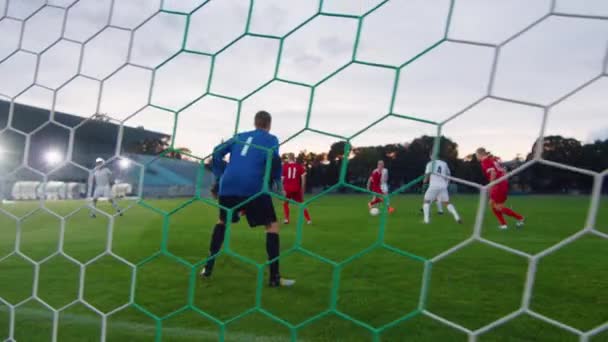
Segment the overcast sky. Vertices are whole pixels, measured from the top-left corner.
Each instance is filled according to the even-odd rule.
[[[87,117],[100,112],[131,125],[172,134],[175,113],[150,107],[149,103],[179,112],[175,145],[191,148],[199,157],[209,154],[215,144],[234,133],[238,109],[236,101],[207,95],[184,110],[180,110],[206,92],[210,75],[211,57],[183,52],[153,73],[153,69],[181,49],[187,17],[159,12],[160,0],[117,0],[110,16],[110,0],[81,0],[67,11],[61,8],[45,7],[37,12],[44,0],[0,1],[0,13],[8,15],[0,21],[0,97],[55,110]],[[527,153],[542,127],[543,109],[495,99],[486,99],[461,112],[487,95],[490,86],[495,97],[548,105],[602,73],[608,49],[608,0],[557,0],[555,12],[607,17],[606,20],[551,16],[502,47],[494,81],[490,84],[495,47],[445,41],[400,70],[393,113],[440,122],[462,113],[444,125],[442,133],[459,143],[461,155],[469,154],[480,145],[507,159]],[[396,66],[410,60],[440,40],[446,28],[450,2],[446,0],[392,0],[364,19],[356,56],[357,60]],[[392,91],[397,72],[392,69],[355,64],[347,67],[315,89],[309,127],[348,137],[390,112]],[[352,60],[357,24],[356,19],[322,16],[312,20],[285,39],[278,69],[278,78],[313,85]],[[551,0],[456,0],[447,38],[489,44],[500,44],[549,12]],[[241,99],[271,79],[276,68],[279,40],[246,36],[217,56],[210,86],[211,93]],[[605,75],[551,110],[545,133],[560,134],[586,141],[608,138],[608,80]],[[305,127],[311,92],[311,88],[275,81],[242,103],[239,130],[250,130],[254,113],[263,108],[274,115],[273,130],[282,141]],[[245,31],[249,0],[212,0],[192,15],[185,45],[191,51],[215,53]],[[318,0],[256,0],[253,7],[250,32],[280,37],[313,15],[318,8]],[[390,117],[352,140],[356,146],[406,142],[423,134],[437,134],[437,125]],[[287,143],[282,151],[324,151],[337,139],[308,132]],[[325,0],[323,12],[360,15],[381,1]],[[164,0],[164,10],[191,12],[202,0]],[[66,8],[76,1],[48,0],[50,4]],[[56,91],[55,104],[52,90],[30,85],[36,83]]]

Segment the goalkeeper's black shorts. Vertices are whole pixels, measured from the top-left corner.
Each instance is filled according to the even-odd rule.
[[[231,220],[234,223],[239,221],[239,211],[244,210],[250,227],[266,226],[277,221],[277,218],[271,196],[267,194],[263,194],[255,198],[244,204],[243,203],[251,197],[231,196],[226,196],[220,195],[218,201],[220,206],[231,209],[233,208]],[[219,216],[220,220],[227,223],[228,211],[220,208]]]

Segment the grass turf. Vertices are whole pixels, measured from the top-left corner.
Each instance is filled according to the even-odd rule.
[[[21,222],[19,250],[37,262],[57,251],[62,231],[64,252],[87,265],[83,267],[62,256],[52,257],[40,265],[37,296],[58,310],[81,297],[101,312],[109,312],[129,302],[133,274],[132,269],[111,255],[93,259],[104,251],[109,239],[114,253],[137,266],[134,294],[135,303],[109,316],[107,320],[107,341],[154,341],[158,330],[163,341],[217,341],[220,331],[217,321],[225,322],[224,338],[230,341],[283,341],[295,334],[303,341],[370,341],[374,336],[365,326],[377,328],[389,325],[380,335],[381,341],[466,341],[466,335],[416,312],[421,296],[424,262],[390,248],[406,251],[420,258],[429,259],[466,239],[472,234],[478,199],[474,196],[455,196],[454,201],[465,221],[463,225],[456,224],[449,215],[434,216],[431,225],[423,225],[419,211],[421,196],[402,196],[392,199],[397,211],[388,218],[383,234],[387,248],[370,248],[379,238],[381,217],[371,217],[366,210],[366,196],[327,195],[310,204],[314,225],[303,226],[300,237],[296,232],[296,218],[292,218],[292,224],[282,227],[282,250],[287,251],[299,241],[302,249],[281,257],[283,275],[298,278],[294,288],[266,289],[266,275],[260,279],[255,263],[265,262],[264,234],[262,229],[250,230],[244,222],[232,226],[230,248],[237,256],[227,254],[219,257],[213,279],[203,282],[193,276],[198,269],[188,265],[201,262],[217,215],[214,207],[196,201],[166,217],[136,204],[122,217],[116,217],[112,235],[108,235],[108,218],[89,219],[87,210],[75,211],[83,202],[51,202],[46,207],[62,215],[69,215],[64,224],[52,214],[38,209]],[[527,267],[527,259],[475,241],[431,266],[425,309],[473,331],[520,308]],[[585,331],[608,321],[608,283],[607,240],[587,235],[540,260],[530,309],[538,313]],[[573,234],[584,226],[589,205],[588,196],[530,196],[512,198],[509,203],[527,216],[526,228],[519,230],[498,231],[494,217],[487,212],[483,222],[483,238],[534,254]],[[46,341],[51,339],[54,313],[30,297],[34,290],[34,265],[14,254],[0,261],[0,297],[13,304],[23,302],[15,311],[15,338],[19,341]],[[575,341],[577,336],[527,315],[523,315],[481,336],[481,341]],[[85,305],[78,302],[58,312],[58,341],[99,341],[102,331],[102,318]],[[14,250],[16,222],[0,214],[0,257]],[[1,207],[20,217],[37,207],[35,203],[18,203]],[[0,303],[0,340],[9,335],[9,309]],[[608,203],[603,199],[597,221],[599,231],[608,231]],[[148,203],[168,213],[182,204],[181,200],[156,200]],[[269,316],[276,317],[299,328],[293,331]],[[596,341],[608,340],[608,332],[596,337]],[[333,297],[338,311],[329,311]],[[263,310],[251,311],[258,300]],[[256,292],[258,279],[263,282],[260,293]],[[83,287],[79,286],[80,272],[84,272]],[[397,321],[411,313],[411,320]],[[169,237],[163,242],[163,227]],[[164,245],[168,253],[158,253]],[[308,321],[320,313],[319,320]],[[152,315],[163,319],[159,324]],[[343,263],[338,269],[331,264]]]

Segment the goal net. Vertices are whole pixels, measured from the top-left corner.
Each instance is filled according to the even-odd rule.
[[[605,206],[608,142],[606,120],[608,81],[608,8],[603,1],[573,1],[373,0],[360,1],[194,0],[0,0],[0,293],[0,341],[153,340],[465,340],[513,338],[551,340],[570,337],[584,341],[608,338],[608,305],[603,294],[608,285],[605,257],[608,235],[608,210]],[[291,226],[284,226],[281,264],[299,280],[295,288],[275,293],[265,287],[266,258],[259,235],[229,223],[224,247],[217,257],[222,278],[204,284],[198,279],[219,205],[209,192],[215,180],[210,168],[214,147],[253,127],[253,115],[260,109],[273,114],[272,133],[278,136],[280,153],[293,152],[307,170],[306,201],[295,203],[267,186],[261,191],[292,208]],[[426,163],[440,159],[450,164],[449,191],[466,222],[459,227],[433,213],[431,225],[423,226],[420,212]],[[489,203],[491,188],[507,178],[515,205],[530,214],[526,229],[498,231]],[[379,197],[397,208],[393,214],[383,205],[378,216],[370,216],[364,204],[373,193],[365,187],[368,177],[380,158],[390,171],[390,190]],[[479,146],[501,156],[507,170],[505,177],[487,183],[474,152]],[[113,176],[111,188],[97,197],[93,177],[98,157]],[[311,209],[314,225],[307,225],[304,210]],[[272,164],[266,163],[267,181]]]

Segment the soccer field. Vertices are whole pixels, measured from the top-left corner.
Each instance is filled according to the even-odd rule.
[[[430,259],[471,236],[479,199],[475,196],[454,196],[454,202],[465,221],[463,225],[456,224],[449,215],[437,216],[433,205],[432,224],[423,226],[420,212],[420,196],[402,196],[392,199],[397,211],[389,217],[384,231],[379,230],[381,217],[371,217],[366,210],[367,196],[331,195],[319,198],[310,205],[314,225],[304,225],[298,237],[296,223],[282,227],[281,251],[293,250],[281,259],[282,275],[297,279],[296,287],[272,289],[266,287],[267,275],[263,276],[261,291],[257,292],[258,272],[248,261],[264,262],[266,255],[263,229],[250,230],[244,222],[232,226],[230,246],[241,258],[223,255],[219,259],[212,279],[204,282],[194,275],[199,271],[187,265],[201,262],[207,251],[211,229],[217,217],[215,208],[199,202],[194,202],[164,219],[159,213],[137,204],[116,220],[111,239],[113,252],[137,266],[133,305],[128,306],[132,281],[132,270],[116,259],[104,256],[87,265],[81,286],[78,266],[61,256],[52,257],[41,264],[35,290],[34,267],[24,259],[14,255],[0,261],[0,297],[13,304],[23,302],[15,311],[15,337],[17,341],[50,341],[53,327],[53,313],[34,299],[24,302],[35,291],[50,306],[59,309],[75,301],[80,293],[88,303],[104,313],[125,307],[107,318],[107,341],[216,341],[220,330],[217,322],[225,322],[224,338],[230,341],[284,341],[296,336],[301,341],[371,341],[374,335],[362,325],[378,328],[388,325],[379,336],[381,341],[465,341],[467,335],[417,312],[422,297],[425,310],[472,330],[478,329],[520,308],[528,264],[527,259],[476,241],[432,265],[426,298],[421,295],[425,259]],[[587,235],[540,260],[530,307],[535,312],[584,332],[608,321],[608,241],[594,235]],[[580,230],[585,224],[589,203],[589,196],[524,196],[512,198],[509,203],[527,216],[526,226],[520,230],[499,231],[494,217],[486,211],[482,237],[533,255]],[[108,220],[102,216],[91,220],[84,208],[65,220],[63,250],[79,262],[88,262],[104,251],[108,238]],[[43,260],[58,249],[61,221],[44,211],[36,211],[23,221],[20,232],[20,251],[36,261]],[[575,341],[577,336],[527,315],[523,315],[479,337],[484,341]],[[100,341],[102,318],[81,303],[76,303],[58,313],[58,341]],[[15,222],[0,214],[0,256],[14,250]],[[63,216],[82,206],[84,202],[52,202],[47,206]],[[9,308],[0,304],[0,340],[9,337]],[[600,205],[597,228],[608,234],[608,205],[605,198]],[[408,257],[377,245],[355,259],[350,257],[374,245],[382,235],[386,245],[411,253],[417,257]],[[34,204],[4,204],[1,208],[21,216],[33,208]],[[149,204],[168,212],[184,203],[179,200],[158,200]],[[163,227],[167,229],[166,249],[171,255],[159,253],[164,246]],[[608,331],[592,340],[608,341]],[[216,323],[196,312],[203,312],[217,319]],[[328,259],[324,263],[315,254]],[[286,323],[299,328],[290,330]]]

